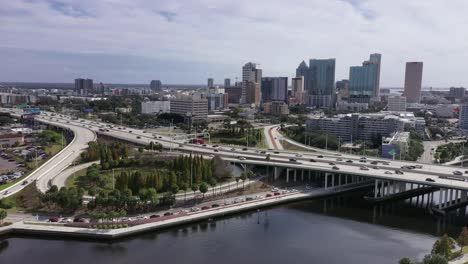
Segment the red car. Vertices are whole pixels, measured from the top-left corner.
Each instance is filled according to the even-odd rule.
[[[200,209],[205,210],[206,210],[210,208],[209,206],[204,206]]]
[[[59,218],[55,217],[51,217],[50,219],[49,217],[49,222],[58,222],[59,220]]]
[[[272,194],[267,194],[266,197],[272,197]]]
[[[279,192],[275,192],[274,195],[277,196],[281,194]]]

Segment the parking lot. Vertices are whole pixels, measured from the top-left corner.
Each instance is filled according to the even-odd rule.
[[[3,171],[8,171],[16,168],[18,163],[10,161],[8,159],[1,157],[0,158],[0,170]]]

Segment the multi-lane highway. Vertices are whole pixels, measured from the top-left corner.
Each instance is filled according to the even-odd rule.
[[[173,140],[171,136],[155,135],[139,129],[134,129],[101,122],[91,121],[82,119],[74,120],[67,116],[54,114],[45,112],[37,120],[47,123],[60,123],[71,126],[80,126],[101,134],[139,144],[147,145],[152,141],[162,144],[166,148],[178,151],[196,153],[206,155],[219,155],[229,161],[247,164],[267,165],[296,169],[357,175],[387,180],[393,180],[449,188],[468,190],[468,182],[447,178],[438,177],[453,177],[458,168],[449,166],[420,164],[415,162],[395,161],[385,159],[367,158],[364,163],[359,156],[339,153],[328,151],[324,154],[296,151],[270,150],[251,148],[242,148],[226,146],[213,146],[189,144],[180,140]],[[421,168],[403,169],[401,167],[419,165]],[[270,162],[264,160],[268,154],[272,157]],[[460,171],[463,175],[457,177],[462,179],[467,175],[464,171]],[[404,172],[397,175],[396,170]],[[338,170],[331,168],[337,166]]]
[[[37,186],[40,191],[44,192],[49,189],[49,182],[57,175],[66,168],[87,148],[90,141],[96,140],[96,134],[90,129],[72,124],[68,124],[51,120],[49,120],[45,123],[72,130],[74,136],[73,140],[62,150],[57,154],[49,159],[48,161],[32,172],[25,178],[21,181],[4,190],[0,194],[0,198],[6,197],[14,194],[23,189],[26,185],[31,184],[35,181]],[[38,122],[44,119],[38,118]]]

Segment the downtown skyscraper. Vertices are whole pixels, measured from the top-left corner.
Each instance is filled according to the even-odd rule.
[[[371,54],[369,60],[362,63],[362,66],[354,66],[350,67],[349,80],[349,102],[370,103],[376,101],[380,101],[380,92],[379,94],[380,86],[380,72],[381,54]]]
[[[251,62],[247,62],[242,68],[242,79],[241,90],[242,88],[240,103],[243,104],[252,104],[259,105],[261,98],[261,88],[262,70],[257,68],[257,64]]]
[[[308,106],[319,108],[329,108],[333,106],[335,94],[335,59],[311,59],[308,67],[304,61],[303,61],[296,70],[296,77],[304,76],[304,87],[306,95],[306,102]]]
[[[404,89],[404,94],[406,97],[408,103],[420,103],[421,88],[422,82],[423,66],[423,62],[406,62],[405,78]]]

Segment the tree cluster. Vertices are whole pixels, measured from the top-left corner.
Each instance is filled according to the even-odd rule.
[[[58,190],[57,186],[53,185],[41,198],[41,201],[47,205],[48,208],[54,205],[59,208],[64,212],[73,212],[81,207],[82,203],[83,189],[72,188],[74,187],[69,188],[63,187]]]

